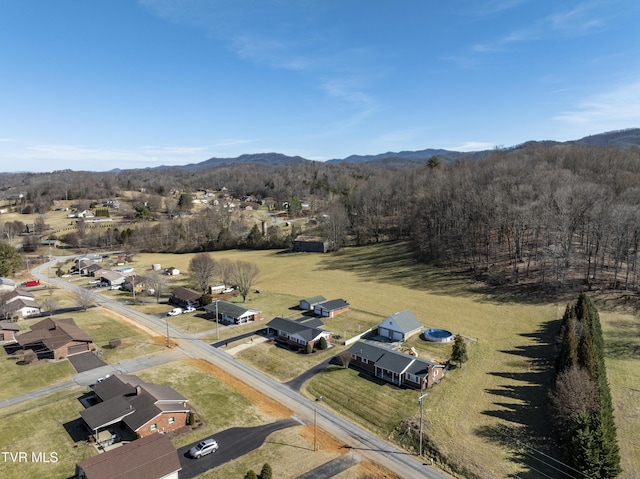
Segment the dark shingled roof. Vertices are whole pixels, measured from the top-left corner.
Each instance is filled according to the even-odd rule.
[[[92,338],[77,326],[74,320],[70,318],[56,319],[50,317],[31,326],[31,331],[17,336],[18,343],[23,347],[27,347],[31,344],[38,343],[42,343],[52,351],[72,341],[89,342],[93,342]]]
[[[335,299],[331,300],[325,301],[316,305],[318,307],[320,307],[325,310],[331,311],[341,309],[349,306],[349,303],[343,299]]]
[[[116,374],[93,386],[95,395],[102,401],[81,412],[82,417],[92,430],[107,426],[121,420],[135,431],[155,417],[162,413],[171,411],[180,412],[188,411],[187,399],[169,386],[147,383],[134,375]]]
[[[296,335],[308,342],[315,339],[325,331],[286,318],[276,317],[267,324],[267,326],[276,330],[285,332],[290,335]]]
[[[77,469],[82,469],[87,479],[155,479],[163,477],[182,469],[176,449],[167,436],[155,433],[85,460],[77,464]]]

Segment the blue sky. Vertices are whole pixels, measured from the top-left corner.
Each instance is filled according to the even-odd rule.
[[[548,0],[398,0],[92,0],[0,0],[0,171],[106,170],[197,163],[212,157],[235,157],[245,153],[276,152],[318,160],[395,151],[440,148],[465,151],[515,145],[528,140],[568,140],[615,129],[640,127],[640,3],[635,0],[552,1]]]

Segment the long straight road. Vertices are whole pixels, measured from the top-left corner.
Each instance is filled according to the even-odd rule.
[[[165,320],[132,309],[116,301],[94,293],[96,303],[137,322],[142,326],[160,335],[168,334],[183,352],[193,358],[204,359],[231,374],[243,382],[292,410],[298,418],[308,424],[313,424],[317,420],[317,426],[331,435],[352,451],[375,462],[383,465],[405,479],[446,479],[446,477],[423,463],[415,456],[403,451],[344,419],[316,402],[308,399],[299,393],[244,364],[233,357],[190,334],[175,329]],[[33,276],[63,289],[78,292],[81,288],[61,279],[47,277],[48,264],[44,264],[32,270]]]

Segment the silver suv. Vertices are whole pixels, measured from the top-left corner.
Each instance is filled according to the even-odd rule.
[[[189,456],[196,459],[208,454],[215,452],[218,448],[218,444],[213,438],[209,438],[201,441],[189,450]]]

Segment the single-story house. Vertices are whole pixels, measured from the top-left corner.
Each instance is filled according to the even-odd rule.
[[[349,365],[367,371],[376,377],[395,385],[419,389],[429,388],[441,380],[444,375],[447,364],[433,361],[429,361],[396,351],[368,342],[361,341],[354,344],[348,351],[351,355]]]
[[[319,295],[308,298],[304,298],[299,301],[299,305],[300,309],[307,310],[313,310],[317,304],[327,301],[325,297],[320,295]]]
[[[116,271],[108,270],[102,270],[100,273],[100,282],[106,283],[110,286],[118,285],[122,285],[126,280],[126,276]]]
[[[420,332],[423,327],[420,322],[410,310],[406,310],[395,313],[388,317],[378,325],[378,335],[393,341],[405,341],[410,337]]]
[[[76,464],[75,477],[79,479],[121,479],[125,478],[148,479],[178,479],[178,472],[182,469],[177,451],[168,437],[162,434],[155,433],[136,440],[92,457]]]
[[[80,256],[75,260],[77,264],[78,264],[83,261],[96,262],[101,262],[103,258],[101,254],[95,253],[91,253],[83,256]]]
[[[149,290],[151,281],[147,277],[136,274],[131,275],[126,277],[124,282],[122,283],[121,288],[126,291],[138,293]]]
[[[322,302],[315,305],[314,310],[314,314],[323,317],[333,317],[337,315],[345,312],[349,310],[350,304],[343,299],[336,299]]]
[[[104,266],[97,263],[91,263],[82,269],[84,270],[79,273],[81,274],[93,277],[97,275],[99,278],[101,274],[101,272],[108,270]]]
[[[260,320],[260,311],[255,310],[243,307],[238,304],[220,300],[211,303],[204,308],[206,318],[212,320],[218,320],[223,323],[232,324],[230,323],[241,324],[251,321],[256,321]]]
[[[15,340],[15,334],[20,331],[20,327],[15,323],[4,321],[0,321],[0,341],[4,342],[13,341]]]
[[[181,307],[197,307],[201,304],[199,301],[203,294],[203,293],[188,288],[182,287],[178,287],[173,290],[171,295],[169,299],[169,303]]]
[[[53,359],[57,359],[88,351],[94,349],[94,343],[92,337],[78,327],[72,318],[65,318],[61,319],[53,318],[48,318],[44,320],[32,325],[30,331],[16,336],[16,340],[19,347],[24,350],[31,349],[36,353],[39,359],[46,358]]]
[[[317,236],[299,235],[293,240],[293,250],[297,252],[316,252],[325,253],[330,250],[331,242],[326,238]]]
[[[136,437],[144,437],[159,432],[170,432],[186,425],[189,411],[187,404],[188,400],[169,386],[147,383],[134,375],[115,374],[93,386],[93,392],[97,403],[80,412],[82,418],[94,436],[98,441],[101,431],[111,428],[124,431],[123,433]]]
[[[18,289],[4,293],[0,297],[0,307],[3,317],[6,318],[22,319],[40,315],[42,310],[41,306],[36,302],[34,297],[31,293]]]
[[[323,336],[329,344],[332,338],[332,332],[323,330],[311,325],[281,317],[276,317],[267,324],[267,333],[275,335],[277,341],[291,347],[298,349],[305,349],[308,343],[313,347]]]
[[[15,281],[9,278],[0,277],[0,293],[9,292],[14,290],[18,287]]]

